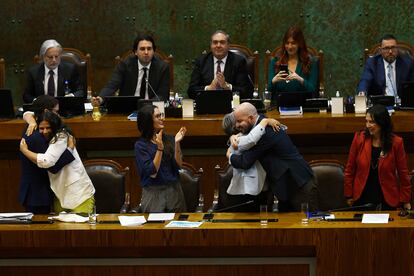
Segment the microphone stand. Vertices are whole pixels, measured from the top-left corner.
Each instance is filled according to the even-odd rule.
[[[158,95],[155,91],[150,83],[149,82],[147,77],[145,80],[147,87],[147,88],[149,87],[151,91],[155,96],[157,101],[161,101],[160,97]]]

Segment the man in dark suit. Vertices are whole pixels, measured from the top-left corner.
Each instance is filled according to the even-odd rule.
[[[269,126],[265,129],[265,133],[255,146],[250,149],[239,154],[227,154],[229,161],[234,168],[247,169],[251,167],[257,159],[259,160],[267,174],[266,181],[273,193],[279,200],[279,211],[300,211],[300,204],[303,202],[311,202],[310,193],[313,186],[313,172],[283,129],[276,132]],[[234,112],[236,123],[236,128],[241,132],[247,134],[258,123],[263,119],[263,116],[259,116],[255,107],[249,103],[242,103]]]
[[[190,98],[195,99],[199,90],[210,90],[225,89],[240,92],[240,98],[252,98],[253,86],[248,76],[247,63],[245,58],[230,51],[229,50],[230,39],[228,34],[223,31],[219,30],[211,35],[210,53],[203,55],[196,59],[189,86],[187,93]]]
[[[47,170],[40,168],[26,157],[22,154],[20,154],[21,164],[21,172],[19,196],[19,202],[24,206],[26,211],[36,214],[48,214],[50,211],[50,207],[53,200],[53,193],[51,189],[47,171],[52,173],[56,173],[63,167],[71,162],[75,159],[69,150],[66,150],[61,156],[55,165]],[[26,128],[22,138],[24,138],[30,150],[37,153],[45,153],[49,145],[49,144],[45,137],[38,131],[28,134]],[[48,95],[41,95],[34,101],[33,106],[36,115],[47,110],[58,113],[58,101],[54,98]],[[30,131],[34,128],[28,127]]]
[[[60,96],[68,96],[85,97],[84,89],[81,84],[78,71],[75,65],[69,62],[61,61],[62,49],[61,45],[55,40],[45,40],[41,46],[40,51],[40,57],[43,61],[42,63],[35,65],[28,70],[25,90],[23,94],[23,101],[26,103],[32,103],[34,99],[41,95]]]
[[[399,53],[397,39],[392,35],[384,35],[381,39],[380,54],[370,57],[367,61],[360,81],[357,89],[360,94],[373,95],[382,95],[401,96],[401,90],[404,83],[414,81],[414,59],[408,55]]]
[[[93,104],[103,103],[103,97],[108,96],[113,96],[119,88],[119,96],[139,96],[144,99],[159,99],[165,101],[169,99],[169,65],[165,62],[153,55],[156,49],[154,39],[149,35],[141,34],[134,40],[133,47],[134,55],[120,62],[113,73],[111,80],[107,84],[101,91],[99,96],[93,98]]]

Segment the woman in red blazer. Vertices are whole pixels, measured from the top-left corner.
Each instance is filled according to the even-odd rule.
[[[369,203],[373,204],[375,209],[386,210],[394,209],[401,206],[407,209],[411,209],[410,201],[411,199],[411,185],[408,172],[406,155],[402,138],[392,133],[392,123],[387,109],[381,105],[376,105],[368,109],[366,116],[366,130],[355,133],[351,147],[348,160],[345,171],[344,184],[344,193],[348,200],[348,204],[356,206],[363,205]]]

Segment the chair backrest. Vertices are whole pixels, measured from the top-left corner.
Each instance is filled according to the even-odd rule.
[[[174,71],[173,56],[172,54],[168,55],[158,49],[157,49],[154,55],[165,62],[169,65],[169,76],[170,80],[169,81],[169,85],[170,91],[174,91]],[[131,56],[135,55],[133,51],[132,50],[128,50],[123,53],[124,54],[119,55],[114,58],[114,63],[116,67],[121,61],[122,61]]]
[[[254,85],[254,89],[258,89],[259,77],[259,55],[258,51],[253,51],[247,47],[242,45],[236,44],[230,44],[228,49],[232,52],[242,56],[246,58],[247,64],[248,73],[250,78]]]
[[[340,161],[336,160],[315,160],[308,163],[313,171],[314,175],[315,193],[312,193],[312,196],[316,197],[312,201],[316,203],[315,209],[323,211],[335,209],[345,207],[347,206],[346,200],[344,196],[344,165]]]
[[[409,55],[412,57],[414,57],[414,47],[413,45],[403,41],[398,41],[397,47],[399,51],[400,54],[405,55]],[[364,51],[364,57],[365,61],[370,57],[380,54],[380,49],[381,43],[376,43],[370,48],[368,49],[367,47]]]
[[[319,50],[319,51],[315,48],[307,46],[308,50],[308,51],[311,56],[317,59],[318,65],[318,85],[317,83],[318,91],[316,92],[323,91],[324,91],[324,69],[323,60],[324,54],[322,50]],[[275,57],[280,55],[282,51],[282,47],[278,46],[272,51],[268,50],[265,52],[265,56],[266,54],[264,65],[265,63],[265,74],[266,86],[268,82],[268,74],[269,66],[271,59]],[[319,95],[314,95],[317,96]]]
[[[118,163],[112,160],[100,159],[92,159],[84,161],[84,166],[95,188],[95,204],[98,213],[119,213],[125,199],[126,174],[130,171],[128,167],[124,168]]]
[[[0,58],[0,88],[4,88],[5,86],[5,60],[2,58]]]
[[[77,49],[73,48],[63,48],[61,59],[71,63],[75,64],[78,70],[80,77],[80,81],[83,87],[86,91],[87,95],[91,95],[92,91],[93,76],[92,72],[92,68],[91,57],[89,53],[85,53]],[[37,63],[43,62],[39,55],[34,55],[34,62]]]
[[[186,203],[187,208],[187,212],[195,212],[197,207],[200,193],[200,189],[201,177],[203,172],[202,168],[196,170],[193,165],[188,163],[184,162],[183,163],[180,170],[179,169],[180,181],[181,185],[184,195]]]

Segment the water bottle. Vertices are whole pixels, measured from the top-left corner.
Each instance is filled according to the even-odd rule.
[[[258,89],[256,87],[253,92],[253,97],[254,99],[258,99],[259,97]]]
[[[274,195],[273,203],[272,208],[272,212],[276,213],[279,212],[278,205],[279,202],[276,196]]]
[[[65,80],[64,83],[64,90],[65,96],[68,96],[71,92],[69,87],[69,83],[68,80]]]
[[[213,202],[212,205],[207,212],[210,213],[214,212],[217,208],[218,204],[218,191],[216,190],[214,190]]]

